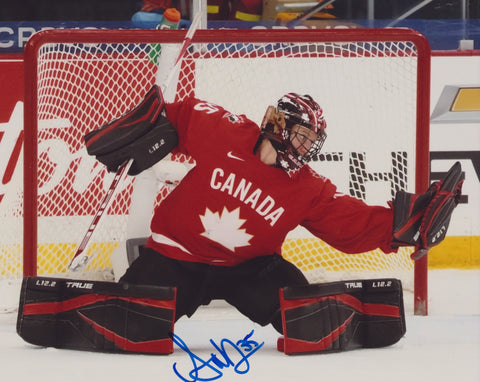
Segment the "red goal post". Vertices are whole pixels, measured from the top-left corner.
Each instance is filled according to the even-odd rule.
[[[219,104],[234,112],[243,113],[259,123],[265,107],[289,91],[311,94],[323,106],[327,119],[329,136],[322,153],[312,165],[318,172],[332,178],[341,191],[377,203],[391,199],[393,192],[401,188],[420,193],[429,186],[429,116],[430,50],[427,40],[419,33],[405,29],[295,30],[263,30],[198,30],[181,66],[177,90],[178,100],[190,94]],[[36,33],[29,41],[25,50],[25,118],[23,213],[23,275],[62,273],[86,230],[109,181],[109,175],[84,152],[81,139],[85,133],[118,116],[137,102],[154,82],[157,69],[151,56],[152,44],[181,44],[185,31],[125,30],[53,30]],[[402,259],[377,270],[376,262],[393,260],[397,255],[377,253],[353,256],[332,251],[303,232],[294,232],[284,246],[285,255],[318,282],[332,269],[344,277],[358,277],[343,267],[354,259],[355,265],[368,268],[364,275],[390,276],[392,268],[402,268],[413,281],[415,314],[427,314],[427,256],[411,265],[407,253],[399,254]],[[92,237],[89,251],[94,258],[88,267],[102,269],[110,266],[109,255],[123,239],[134,180],[128,177],[103,218],[103,227],[98,227],[97,237]],[[171,161],[183,163],[187,158],[175,155]],[[162,198],[169,189],[161,189]]]

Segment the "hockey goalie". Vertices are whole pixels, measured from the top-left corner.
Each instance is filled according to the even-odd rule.
[[[133,160],[129,173],[135,176],[152,167],[174,148],[194,158],[196,164],[162,203],[156,206],[150,224],[151,235],[137,248],[138,254],[115,287],[100,286],[106,303],[80,296],[91,294],[96,285],[89,289],[65,286],[49,289],[49,281],[31,280],[22,293],[23,310],[20,314],[18,331],[26,340],[50,346],[96,350],[164,353],[172,351],[172,347],[138,346],[139,343],[168,343],[174,322],[183,316],[192,316],[199,307],[219,298],[226,301],[251,320],[261,325],[271,325],[283,336],[278,345],[286,354],[351,350],[356,348],[388,346],[397,342],[406,333],[401,282],[395,279],[355,280],[311,285],[297,267],[282,257],[281,246],[288,232],[300,225],[335,248],[347,253],[358,253],[379,248],[387,255],[402,246],[416,246],[413,258],[418,259],[445,237],[452,212],[459,201],[462,185],[460,164],[456,162],[444,180],[432,184],[423,194],[398,193],[387,207],[371,206],[358,199],[339,193],[330,180],[312,170],[308,163],[321,149],[326,138],[327,125],[322,108],[310,96],[291,93],[283,95],[274,106],[269,106],[260,127],[244,115],[232,114],[218,105],[191,97],[179,102],[165,103],[159,88],[155,85],[136,108],[86,135],[85,141],[88,152],[114,172],[127,161]],[[32,304],[41,292],[45,294],[44,301],[57,302],[72,298],[80,302],[72,308],[76,314],[52,321],[49,309],[35,311]],[[32,326],[40,327],[42,318],[53,323],[50,331],[31,339]],[[92,322],[110,335],[98,342]],[[149,305],[141,298],[143,293],[153,301]],[[159,338],[151,338],[152,329]],[[128,296],[131,305],[124,304]]]

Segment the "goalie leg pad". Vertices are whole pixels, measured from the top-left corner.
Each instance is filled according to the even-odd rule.
[[[402,338],[406,330],[401,281],[396,279],[373,279],[371,280],[354,280],[294,287],[287,287],[280,290],[280,298],[284,337],[279,339],[277,346],[278,350],[288,354],[322,352],[334,352],[350,350],[361,348],[374,348],[392,345]]]
[[[133,285],[103,282],[37,277],[30,277],[23,279],[17,323],[17,332],[26,342],[36,345],[55,348],[120,353],[168,354],[173,352],[173,341],[171,337],[174,325],[176,293],[176,289],[172,287],[164,287]]]

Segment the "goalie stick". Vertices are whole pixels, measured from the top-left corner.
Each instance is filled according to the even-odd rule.
[[[84,268],[88,263],[90,258],[85,251],[85,249],[90,239],[111,199],[123,176],[129,169],[134,160],[130,160],[119,167],[109,188],[106,194],[103,198],[97,211],[88,229],[74,255],[69,265],[68,270],[77,272]],[[168,76],[161,87],[164,92],[170,85],[186,51],[191,42],[193,36],[199,25],[201,20],[201,16],[200,12],[197,12],[193,19],[189,29],[185,36],[173,67],[170,71]]]
[[[69,266],[69,270],[74,271],[78,271],[84,268],[88,262],[89,258],[88,254],[84,252],[85,249],[95,229],[111,199],[120,181],[127,172],[133,162],[133,158],[120,167],[116,173],[113,180],[96,213],[84,237],[76,251]]]

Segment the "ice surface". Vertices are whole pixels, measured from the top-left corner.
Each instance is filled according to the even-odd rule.
[[[189,347],[192,353],[206,360],[214,353],[218,354],[209,341],[213,339],[218,344],[223,338],[236,342],[254,330],[251,340],[265,343],[257,352],[249,357],[249,371],[243,374],[236,373],[233,367],[224,368],[218,381],[268,381],[281,382],[331,381],[374,382],[416,381],[435,382],[445,381],[464,382],[480,382],[480,270],[438,270],[429,272],[430,291],[429,304],[430,314],[426,317],[414,316],[407,310],[407,335],[394,346],[381,349],[362,349],[344,353],[287,356],[276,350],[277,333],[270,327],[257,326],[222,304],[200,310],[191,319],[181,319],[176,325],[176,333]],[[0,314],[0,373],[2,381],[16,381],[33,380],[37,382],[112,381],[138,382],[151,381],[168,382],[181,380],[173,371],[174,363],[185,380],[192,381],[188,374],[193,366],[188,354],[176,346],[174,354],[165,356],[107,354],[42,348],[25,343],[15,332],[16,313]],[[219,377],[216,373],[204,371],[197,380]],[[232,351],[228,352],[236,364],[240,358]]]

